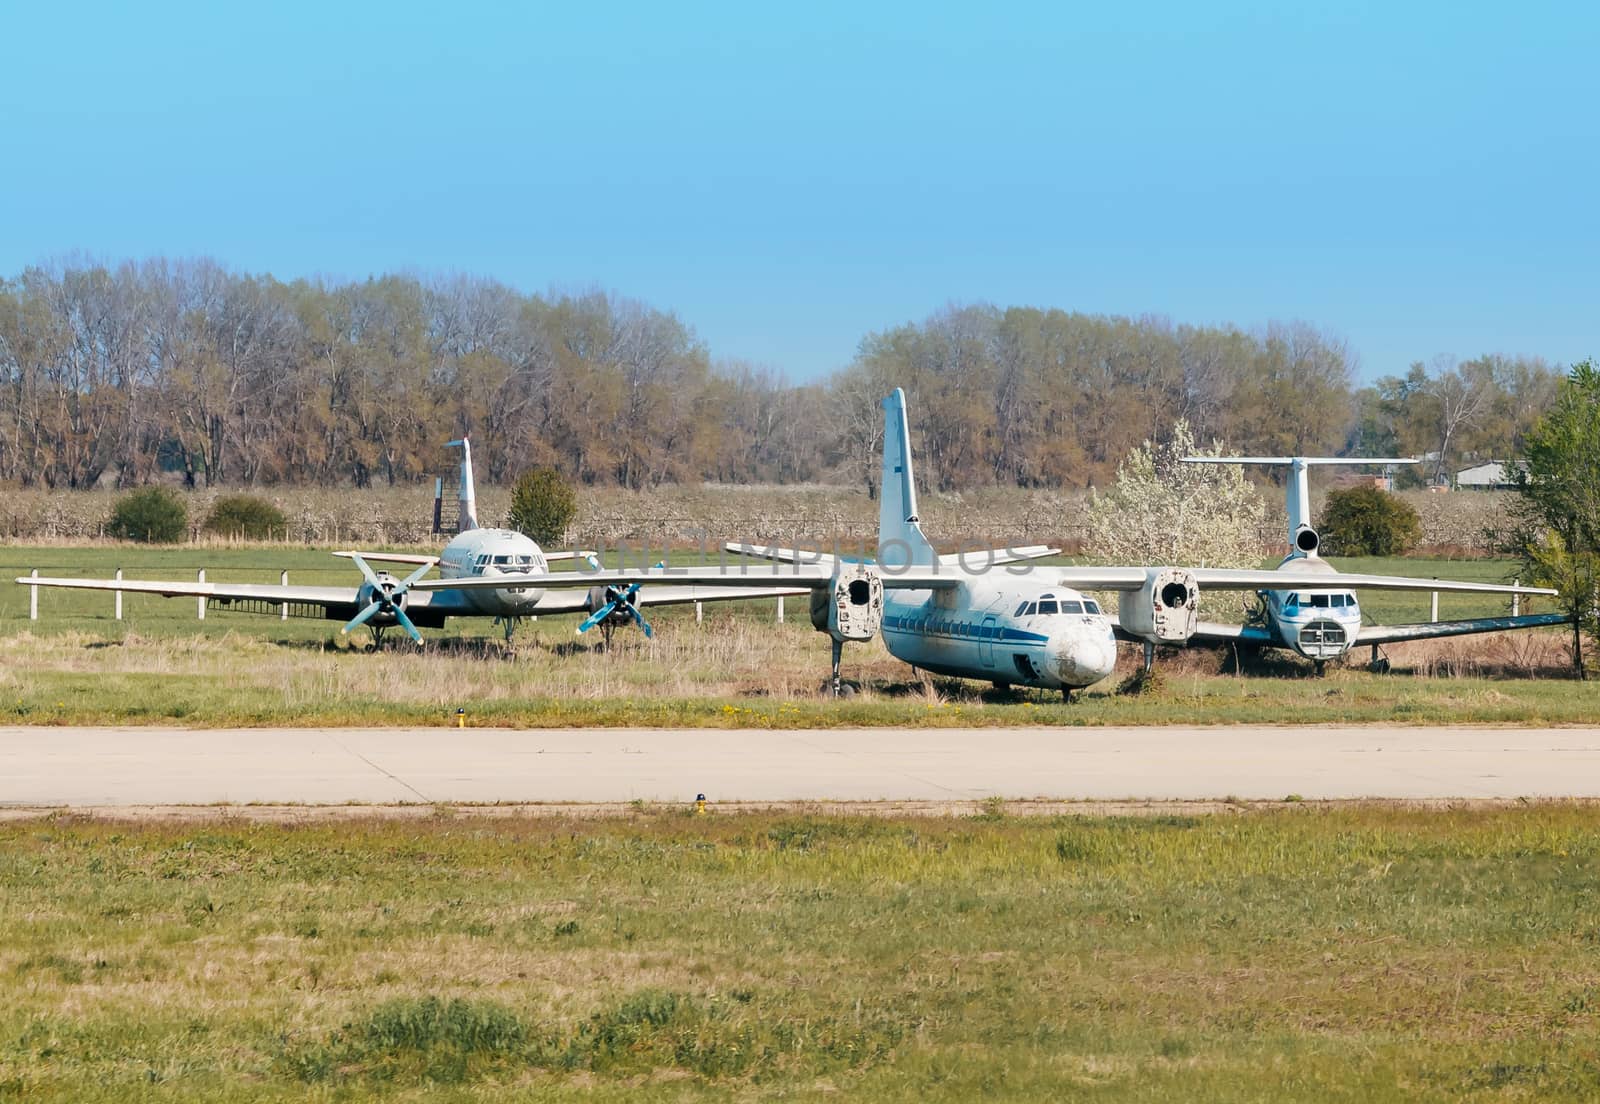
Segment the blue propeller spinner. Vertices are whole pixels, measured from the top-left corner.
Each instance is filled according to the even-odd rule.
[[[619,607],[638,624],[647,638],[653,637],[653,630],[632,601],[642,585],[638,581],[620,591],[613,587],[605,588],[606,603],[596,610],[578,626],[578,633],[585,632],[605,622]],[[593,555],[584,557],[592,568],[598,571],[601,567]],[[665,567],[665,560],[654,565],[654,570]]]
[[[371,601],[360,613],[343,627],[342,632],[347,634],[380,613],[392,616],[416,643],[421,644],[423,639],[419,631],[404,611],[402,599],[413,583],[418,581],[433,567],[431,563],[423,565],[403,580],[387,588],[384,582],[370,567],[360,555],[352,554],[352,558],[371,587]]]

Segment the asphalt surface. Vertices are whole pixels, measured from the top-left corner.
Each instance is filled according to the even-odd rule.
[[[691,801],[698,792],[715,801],[838,801],[1015,799],[1154,800],[1404,798],[1600,797],[1600,728],[1237,727],[802,730],[206,729],[41,727],[0,728],[0,806],[119,806],[233,803],[422,803]]]

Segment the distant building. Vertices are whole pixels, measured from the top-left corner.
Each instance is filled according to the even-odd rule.
[[[1515,477],[1516,465],[1498,461],[1493,461],[1460,471],[1456,474],[1455,485],[1461,490],[1490,490],[1509,489],[1515,486]]]

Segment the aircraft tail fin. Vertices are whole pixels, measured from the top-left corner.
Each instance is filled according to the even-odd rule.
[[[937,563],[938,557],[921,530],[913,475],[905,396],[902,389],[896,388],[882,403],[885,413],[882,477],[880,491],[880,524],[878,538],[878,563],[888,567],[925,566]]]
[[[463,438],[447,442],[447,447],[460,447],[462,451],[462,459],[460,467],[460,482],[458,495],[459,509],[457,521],[457,533],[479,528],[476,510],[475,486],[469,440],[464,434]]]
[[[1312,525],[1307,469],[1311,466],[1387,466],[1420,463],[1417,458],[1353,458],[1286,456],[1208,457],[1183,457],[1183,463],[1198,463],[1277,466],[1291,468],[1290,476],[1286,482],[1286,508],[1291,555],[1316,556],[1320,543],[1319,537]]]

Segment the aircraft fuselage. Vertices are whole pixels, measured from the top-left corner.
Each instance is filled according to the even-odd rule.
[[[947,590],[894,590],[886,597],[881,634],[890,653],[917,668],[948,676],[1069,691],[1088,686],[1110,675],[1116,663],[1116,644],[1111,622],[1095,601],[1070,588],[1020,579],[975,580]]]

